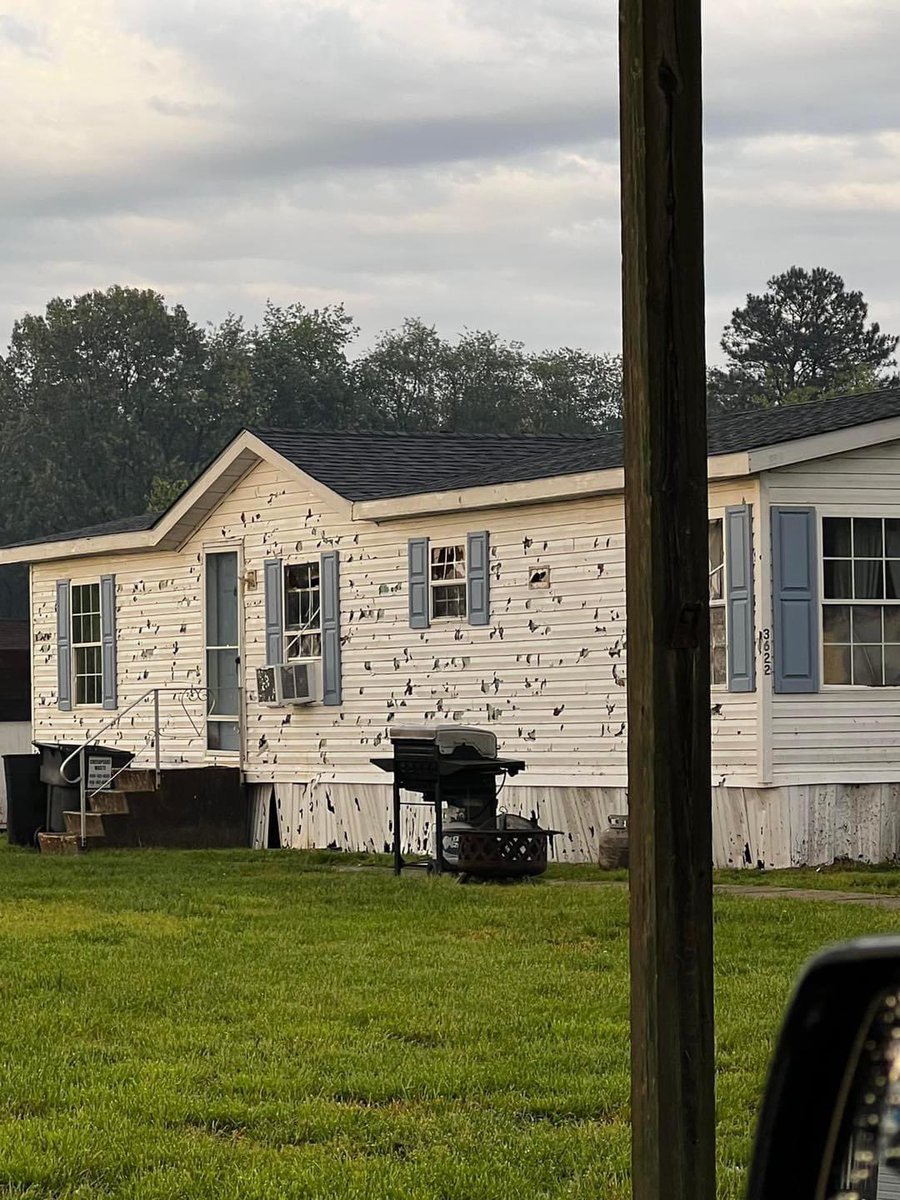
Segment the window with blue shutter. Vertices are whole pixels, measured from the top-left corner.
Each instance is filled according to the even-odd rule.
[[[265,640],[267,665],[279,664],[283,662],[284,646],[284,627],[282,609],[282,559],[267,558],[264,563]]]
[[[754,583],[752,537],[752,509],[748,504],[726,508],[725,517],[726,601],[727,617],[727,686],[731,692],[753,692],[755,685]]]
[[[101,604],[101,643],[102,665],[102,703],[104,709],[113,710],[117,709],[117,664],[116,641],[116,594],[115,575],[103,575],[100,580]]]
[[[774,678],[776,693],[813,693],[819,690],[819,657],[817,583],[816,512],[812,507],[776,507],[772,508]]]
[[[489,533],[485,532],[469,533],[467,543],[468,619],[470,625],[480,626],[489,624],[490,618],[489,594],[490,590],[489,567]]]
[[[413,538],[408,543],[409,624],[412,629],[428,629],[430,622],[429,573],[429,538]]]
[[[342,701],[341,666],[340,621],[339,555],[336,550],[321,554],[321,626],[322,648],[323,700],[325,705],[339,706]]]
[[[57,610],[57,664],[58,668],[57,701],[59,709],[69,711],[72,707],[72,678],[71,631],[70,580],[58,580],[56,584]]]

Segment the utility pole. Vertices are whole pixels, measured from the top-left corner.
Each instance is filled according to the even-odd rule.
[[[708,514],[705,393],[700,0],[620,0],[620,87],[625,405],[627,648],[631,957],[632,1153],[634,1200],[715,1200],[715,1166],[711,860],[712,856],[708,599]]]

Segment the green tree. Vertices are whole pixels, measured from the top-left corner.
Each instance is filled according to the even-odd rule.
[[[727,366],[709,372],[709,398],[712,411],[725,411],[736,408],[797,403],[847,392],[876,389],[890,382],[898,338],[882,332],[877,323],[867,324],[868,308],[860,291],[848,291],[840,275],[820,267],[809,271],[796,266],[769,280],[763,295],[748,294],[745,306],[735,310],[721,340]]]
[[[594,354],[578,349],[562,348],[529,356],[527,367],[529,381],[526,431],[537,433],[582,434],[619,428],[622,422],[623,384],[621,355]]]
[[[182,493],[188,487],[189,479],[166,479],[156,475],[151,482],[150,492],[146,504],[146,510],[153,513],[164,512]]]
[[[262,324],[247,333],[245,348],[250,375],[249,402],[243,411],[247,422],[286,428],[309,429],[340,429],[352,424],[355,416],[351,369],[347,357],[347,348],[359,332],[341,304],[311,310],[298,303],[281,308],[269,303]]]
[[[154,291],[114,287],[69,299],[52,299],[43,315],[27,315],[15,323],[7,355],[0,362],[0,435],[4,444],[2,522],[7,537],[25,537],[142,511],[154,476],[187,474],[184,447],[191,443],[198,401],[205,395],[206,338],[180,305],[170,309]]]
[[[444,368],[449,348],[433,327],[418,319],[407,318],[399,330],[390,330],[380,334],[373,348],[354,364],[355,422],[360,428],[412,431],[439,429],[443,424],[445,379]]]

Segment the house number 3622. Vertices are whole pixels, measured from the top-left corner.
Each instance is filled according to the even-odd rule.
[[[760,635],[763,670],[764,675],[768,676],[772,674],[772,658],[771,649],[770,630],[766,628],[761,631]]]

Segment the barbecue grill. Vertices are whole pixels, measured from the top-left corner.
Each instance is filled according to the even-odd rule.
[[[370,761],[393,776],[393,848],[395,873],[399,875],[405,865],[400,842],[401,807],[412,804],[430,808],[434,811],[434,856],[427,866],[437,873],[452,871],[464,878],[518,878],[540,874],[547,868],[548,846],[557,831],[542,829],[535,818],[530,819],[498,810],[498,784],[526,769],[523,761],[498,757],[496,736],[489,731],[463,726],[416,726],[391,729],[393,758],[375,758]],[[403,792],[421,795],[422,800],[403,800]]]

